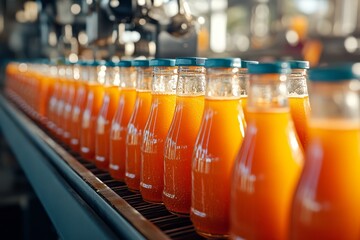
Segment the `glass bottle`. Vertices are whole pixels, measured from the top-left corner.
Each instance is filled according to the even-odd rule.
[[[207,83],[205,97],[205,104],[199,132],[195,144],[192,163],[192,199],[190,216],[197,232],[206,237],[220,238],[228,236],[229,230],[229,217],[231,177],[234,160],[243,140],[245,130],[241,100],[241,95],[239,71],[241,67],[241,62],[240,58],[226,58],[222,59],[207,59],[205,63],[207,74]]]
[[[74,103],[72,107],[71,115],[70,134],[70,146],[73,151],[80,154],[80,144],[81,132],[82,114],[86,106],[87,94],[87,84],[89,77],[89,62],[84,61],[80,61],[76,64],[79,72],[75,74],[79,74],[79,80],[77,81],[78,85],[76,89]]]
[[[101,106],[104,93],[103,85],[105,80],[105,72],[106,68],[103,61],[93,61],[88,68],[87,94],[86,105],[82,115],[81,130],[80,145],[80,149],[81,155],[86,161],[94,162],[95,154],[95,145],[96,127],[97,117],[99,113]]]
[[[66,145],[70,145],[70,141],[71,119],[72,107],[74,104],[76,92],[78,86],[79,74],[78,75],[79,70],[79,66],[74,64],[70,64],[72,65],[68,65],[72,68],[68,69],[67,68],[68,82],[68,93],[64,103],[65,103],[63,113],[63,138],[64,142]]]
[[[205,58],[177,58],[176,63],[179,75],[176,90],[176,103],[174,115],[165,141],[164,158],[164,188],[162,198],[166,208],[171,212],[178,215],[189,215],[191,206],[191,170],[192,156],[197,134],[199,130],[204,107],[206,79],[205,78],[206,72],[205,67]]]
[[[304,168],[293,199],[290,235],[290,239],[360,239],[360,189],[358,185],[360,180],[360,66],[359,63],[350,65],[330,66],[309,70],[310,85],[309,85],[311,109],[308,131],[309,135]]]
[[[141,163],[141,144],[144,130],[146,122],[150,112],[151,102],[151,94],[152,72],[152,67],[149,66],[151,60],[134,60],[133,65],[137,70],[137,78],[136,99],[134,109],[131,115],[128,126],[127,130],[126,143],[126,160],[125,167],[126,171],[125,176],[125,181],[129,189],[135,191],[139,191],[140,185]]]
[[[298,136],[303,148],[305,149],[307,136],[308,119],[310,112],[310,106],[308,93],[307,88],[307,69],[309,69],[309,62],[305,61],[289,61],[291,69],[291,73],[288,78],[288,93],[290,110],[291,114],[295,127]]]
[[[167,134],[174,114],[176,97],[176,87],[178,76],[177,68],[174,59],[152,59],[150,64],[153,68],[152,100],[150,113],[145,126],[141,150],[141,160],[140,192],[145,201],[156,203],[162,203],[162,195],[164,183],[164,149],[165,139]]]
[[[244,114],[244,119],[246,120],[247,111],[246,110],[247,100],[248,94],[247,96],[248,80],[248,70],[247,68],[248,64],[258,64],[258,61],[241,60],[241,69],[239,70],[240,82],[241,94],[241,98],[242,106]]]
[[[302,149],[298,141],[288,105],[287,88],[287,75],[290,71],[288,63],[269,63],[249,64],[248,69],[250,76],[247,109],[248,114],[247,127],[244,140],[235,162],[232,183],[231,208],[231,238],[256,239],[266,239],[270,237],[275,237],[280,240],[287,239],[291,200],[301,171],[303,158]]]
[[[118,63],[118,65],[120,68],[120,86],[121,90],[118,103],[116,112],[112,121],[110,133],[110,153],[109,157],[110,161],[109,170],[110,174],[113,178],[121,181],[125,181],[125,170],[126,148],[126,144],[127,126],[129,122],[131,115],[135,105],[136,95],[136,73],[135,69],[132,65],[132,61],[128,60],[123,60]]]
[[[63,131],[61,127],[61,115],[63,112],[64,104],[64,100],[67,92],[66,77],[66,67],[65,65],[61,63],[62,64],[58,64],[58,76],[57,74],[59,86],[57,95],[57,99],[55,107],[54,122],[55,123],[54,132],[57,137],[61,136]]]
[[[113,62],[108,61],[105,66],[106,66],[105,76],[104,91],[105,92],[102,103],[97,120],[96,132],[95,143],[95,162],[96,166],[100,169],[107,170],[109,166],[109,156],[110,132],[111,122],[115,114],[119,102],[120,90],[120,80],[119,67]]]

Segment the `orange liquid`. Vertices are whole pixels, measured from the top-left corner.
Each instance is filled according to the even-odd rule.
[[[360,181],[360,125],[358,121],[353,122],[342,120],[334,121],[328,120],[311,123],[309,130],[309,139],[304,169],[301,176],[295,196],[292,211],[292,221],[290,233],[291,239],[360,239],[360,189],[358,185]]]
[[[110,160],[109,171],[111,176],[115,179],[122,181],[124,181],[125,175],[125,168],[126,148],[126,144],[127,126],[134,108],[136,97],[136,89],[121,89],[119,100],[116,112],[113,119],[110,132],[110,154],[109,158]]]
[[[94,161],[95,155],[95,138],[97,117],[99,113],[102,103],[103,96],[104,94],[104,90],[103,86],[97,83],[92,83],[88,85],[87,101],[85,109],[82,116],[81,132],[80,145],[81,154],[83,158],[89,161]]]
[[[168,210],[176,214],[185,215],[190,213],[191,203],[191,167],[193,150],[198,132],[200,127],[202,114],[204,109],[204,96],[177,96],[176,101],[176,106],[174,116],[165,142],[164,161],[164,179],[163,202]]]
[[[111,86],[105,88],[105,94],[103,100],[102,106],[100,110],[99,115],[97,119],[95,152],[95,163],[98,168],[106,170],[109,166],[109,150],[110,132],[111,122],[117,109],[117,105],[119,101],[120,89],[118,86]]]
[[[241,102],[244,115],[244,119],[246,122],[247,118],[247,96],[245,97],[241,97]]]
[[[38,78],[39,78],[41,83],[40,84],[39,95],[38,93],[39,99],[38,108],[38,112],[42,119],[42,123],[45,124],[47,121],[47,106],[51,96],[53,93],[54,83],[54,79],[51,78],[46,76],[42,75],[39,74]]]
[[[59,80],[55,80],[53,93],[51,97],[50,98],[48,106],[48,116],[49,122],[47,125],[50,130],[54,133],[55,129],[56,121],[56,115],[57,103],[61,95],[61,90],[60,92],[61,86]]]
[[[292,198],[300,173],[302,166],[303,155],[302,150],[298,142],[291,117],[287,107],[281,110],[257,111],[248,109],[248,123],[244,141],[237,157],[234,170],[231,203],[231,238],[256,239],[266,239],[270,237],[275,237],[280,240],[287,239],[287,235],[290,212],[290,207]]]
[[[221,237],[228,236],[229,226],[230,188],[232,179],[231,178],[235,158],[243,139],[245,129],[242,123],[242,112],[240,99],[205,99],[205,107],[200,128],[195,145],[193,158],[192,171],[192,190],[191,219],[198,233],[206,236]]]
[[[74,105],[76,89],[78,85],[78,83],[73,81],[71,82],[69,82],[68,89],[68,93],[67,98],[65,101],[64,111],[63,116],[64,123],[63,132],[63,137],[64,141],[68,146],[70,143],[70,136],[71,124],[71,120],[72,106]]]
[[[310,115],[310,105],[308,96],[296,97],[291,97],[293,96],[289,97],[289,102],[291,115],[294,122],[295,128],[300,141],[304,149],[305,149],[307,141],[307,134],[308,122],[307,124],[309,113]]]
[[[141,194],[144,200],[149,202],[160,203],[162,202],[162,195],[164,184],[164,144],[174,113],[176,101],[176,95],[164,94],[152,94],[152,101],[150,113],[145,127],[142,146],[141,147],[141,153],[142,163],[140,188]]]
[[[126,170],[125,177],[125,181],[129,189],[138,191],[140,186],[141,162],[141,144],[144,130],[146,122],[150,112],[151,102],[151,91],[138,91],[136,99],[135,106],[128,125],[128,130],[126,140],[126,161],[125,166]]]
[[[68,84],[66,81],[68,80],[61,80],[60,95],[57,102],[55,118],[56,128],[56,135],[62,140],[63,131],[64,123],[63,114],[66,100],[68,92]]]
[[[83,83],[79,83],[75,93],[75,98],[71,113],[70,135],[71,137],[70,141],[70,145],[74,152],[80,153],[80,142],[81,132],[82,114],[85,108],[86,104],[87,96],[87,92],[86,85]]]

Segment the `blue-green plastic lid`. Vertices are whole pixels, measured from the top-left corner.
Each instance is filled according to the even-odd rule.
[[[286,62],[274,62],[270,63],[260,63],[256,64],[250,63],[248,65],[248,73],[251,74],[286,74],[290,73],[290,71],[289,64]]]
[[[95,66],[93,67],[101,66],[106,64],[106,61],[102,60],[93,60],[91,61],[87,61],[87,66]]]
[[[117,63],[113,61],[109,60],[111,61],[106,61],[105,66],[108,67],[115,67]]]
[[[244,60],[241,60],[241,64],[242,66],[240,67],[244,68],[248,68],[248,64],[257,64],[260,62],[256,61]]]
[[[319,67],[309,70],[309,80],[315,82],[335,82],[339,81],[355,79],[359,79],[360,81],[360,63],[352,63],[350,64],[333,65],[329,66]]]
[[[133,65],[133,61],[131,60],[122,60],[117,63],[116,64],[117,66],[122,67],[131,67]]]
[[[240,58],[210,58],[205,60],[205,67],[208,68],[213,68],[230,67],[239,68],[242,66]]]
[[[290,68],[293,69],[309,69],[310,66],[308,61],[300,61],[296,60],[292,60],[287,62],[290,64]]]
[[[150,65],[150,60],[142,60],[138,59],[140,60],[134,60],[133,62],[133,66],[138,67],[149,67]]]
[[[154,59],[150,60],[150,66],[155,66],[153,67],[160,66],[175,66],[175,61],[176,63],[175,59],[167,59],[163,58],[165,59]]]
[[[205,66],[205,62],[206,58],[196,57],[186,57],[182,58],[176,58],[176,65],[179,66]]]

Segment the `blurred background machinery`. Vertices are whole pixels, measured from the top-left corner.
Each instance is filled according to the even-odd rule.
[[[112,59],[142,57],[211,56],[239,56],[252,59],[286,58],[307,59],[313,66],[321,62],[348,61],[358,59],[360,52],[360,7],[359,0],[231,0],[37,0],[2,0],[0,6],[0,33],[2,57],[32,58],[45,57],[68,57],[74,61],[80,58],[97,58]]]

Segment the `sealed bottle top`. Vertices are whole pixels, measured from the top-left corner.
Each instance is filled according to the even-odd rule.
[[[185,57],[183,58],[176,58],[176,63],[174,63],[178,66],[197,66],[201,67],[205,66],[205,62],[206,58],[196,57]]]
[[[311,115],[311,119],[331,119],[335,121],[342,119],[350,119],[354,120],[354,123],[359,124],[360,114],[360,63],[350,64],[329,66],[316,68],[309,71],[309,77],[310,83],[309,87],[310,95],[310,103],[312,108]]]
[[[289,96],[299,96],[301,95],[306,96],[308,95],[307,84],[307,71],[309,68],[309,62],[307,61],[303,61],[293,60],[288,62],[291,69],[291,73],[288,77],[288,90]]]
[[[290,72],[290,68],[289,63],[285,62],[273,62],[269,63],[264,63],[254,64],[252,63],[248,64],[248,73],[251,74],[289,74]]]
[[[119,67],[120,82],[119,85],[121,88],[136,88],[136,70],[133,66],[133,61],[131,60],[122,60],[117,63],[116,64],[117,67]]]
[[[241,66],[241,58],[212,58],[205,61],[205,66],[207,70],[207,78],[206,95],[205,93],[206,98],[217,98],[221,99],[226,98],[240,98],[242,93],[240,85],[240,78],[239,73]]]
[[[243,69],[247,69],[248,68],[248,64],[256,64],[260,63],[257,61],[245,60],[241,60],[241,66]]]
[[[335,82],[353,80],[359,80],[360,76],[360,63],[355,63],[353,64],[345,64],[339,65],[329,66],[314,68],[309,71],[309,80],[313,82]]]
[[[150,60],[134,60],[133,62],[133,66],[136,67],[137,75],[137,80],[136,84],[138,92],[139,91],[144,91],[151,90],[152,76],[152,67],[150,67]]]
[[[115,62],[111,61],[107,61],[105,64],[106,69],[105,72],[105,86],[119,86],[120,82],[120,72],[119,67],[117,67]]]
[[[163,58],[165,59],[154,59],[150,60],[150,66],[155,67],[174,67],[175,65],[175,59],[167,59]]]
[[[289,64],[285,62],[274,62],[270,63],[248,64],[249,80],[249,88],[247,105],[247,109],[253,111],[267,111],[271,109],[285,110],[288,111],[287,75],[290,71]]]
[[[292,60],[288,61],[288,62],[291,69],[309,69],[310,66],[308,61]]]
[[[208,68],[241,68],[241,59],[239,58],[210,58],[205,61],[205,67]]]
[[[245,97],[247,96],[248,74],[248,65],[251,64],[256,64],[260,63],[258,61],[242,60],[241,61],[241,69],[239,70],[240,82],[241,94],[244,98]]]
[[[107,63],[103,60],[95,60],[87,62],[88,69],[87,67],[88,73],[88,82],[94,84],[92,83],[97,83],[104,84],[105,82],[105,69],[106,71],[105,63]]]
[[[178,77],[178,68],[175,64],[175,59],[152,59],[151,61],[150,59],[150,64],[153,68],[153,76],[152,93],[157,93],[176,94],[176,88]]]
[[[199,96],[205,94],[206,79],[206,75],[205,62],[206,58],[190,57],[176,59],[176,64],[178,67],[178,71],[179,75],[177,84],[176,93],[179,96],[193,96],[197,95]]]

